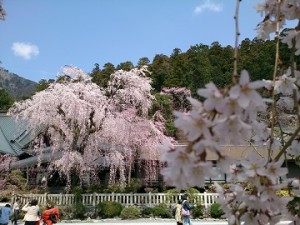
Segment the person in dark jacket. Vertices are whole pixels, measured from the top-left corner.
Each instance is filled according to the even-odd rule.
[[[1,213],[0,220],[0,225],[7,225],[9,222],[11,214],[11,208],[9,204],[6,204],[5,206],[0,209],[1,210],[0,215]]]
[[[184,210],[189,212],[189,215],[184,215],[182,212],[183,225],[193,225],[191,224],[190,215],[190,210],[194,208],[194,206],[189,204],[189,196],[188,194],[184,194],[182,198],[182,207]]]
[[[13,225],[17,225],[17,222],[19,218],[20,208],[20,200],[18,197],[13,205],[12,214],[13,212],[13,218],[12,223]]]

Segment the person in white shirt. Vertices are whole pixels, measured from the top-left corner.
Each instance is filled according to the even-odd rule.
[[[24,217],[25,224],[23,225],[35,225],[36,222],[40,220],[39,215],[38,217],[39,211],[38,201],[35,199],[34,198],[31,202],[26,204],[22,209],[22,211],[26,212],[25,216]]]
[[[13,205],[12,211],[13,215],[12,225],[13,223],[13,225],[17,225],[17,222],[19,218],[20,208],[20,200],[18,197]]]

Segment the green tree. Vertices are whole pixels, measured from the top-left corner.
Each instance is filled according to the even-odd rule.
[[[251,80],[266,79],[272,79],[273,70],[274,66],[273,65],[275,58],[275,41],[266,41],[258,39],[254,39],[251,41],[248,39],[246,39],[241,42],[240,49],[240,54],[239,58],[240,62],[240,68],[247,69],[250,75]]]
[[[168,56],[161,54],[159,54],[155,56],[152,63],[149,67],[149,69],[151,72],[152,83],[152,87],[157,91],[161,91],[161,90],[164,85],[166,77],[168,77],[171,72],[171,69],[170,60]]]
[[[9,95],[4,89],[0,88],[0,110],[6,110],[10,108],[13,104],[15,100],[14,99],[14,98]]]
[[[48,88],[51,83],[55,83],[53,82],[56,80],[50,79],[48,81],[44,79],[42,79],[42,81],[41,79],[35,88],[35,93],[42,91]]]
[[[96,74],[100,72],[101,72],[100,65],[97,63],[95,63],[94,66],[95,66],[92,71],[91,74]]]
[[[139,59],[137,66],[139,67],[147,65],[149,65],[150,61],[149,58],[145,57],[143,57]]]
[[[211,80],[212,67],[209,60],[209,46],[201,44],[199,45],[191,46],[189,50],[188,50],[186,54],[187,60],[187,65],[188,71],[185,75],[185,81],[183,86],[184,86],[191,90],[193,96],[197,95],[196,94],[197,89],[202,87]]]
[[[107,87],[107,82],[109,81],[111,73],[112,74],[116,70],[114,65],[111,63],[106,63],[101,71],[100,67],[99,69],[99,64],[97,63],[96,62],[95,67],[92,71],[90,75],[92,76],[92,81],[101,87]]]
[[[220,45],[219,42],[213,42],[210,47],[209,54],[209,58],[212,68],[212,72],[211,81],[213,81],[217,86],[222,87],[229,84],[231,81],[231,77],[233,70],[232,66],[233,62],[233,48],[230,46],[225,47],[225,48]]]
[[[173,52],[170,57],[171,71],[166,77],[164,84],[165,87],[182,87],[185,79],[186,67],[186,57],[184,53],[183,54],[179,48],[175,48],[173,51]]]
[[[165,134],[168,136],[176,137],[176,129],[174,125],[174,119],[175,119],[172,112],[173,112],[174,109],[172,105],[171,97],[167,95],[162,95],[158,93],[157,93],[154,95],[156,100],[153,104],[149,112],[150,116],[153,116],[155,112],[160,111],[165,120],[165,129],[166,127]]]
[[[129,71],[134,68],[134,66],[132,62],[131,61],[128,61],[120,63],[117,67],[117,70],[122,70]]]

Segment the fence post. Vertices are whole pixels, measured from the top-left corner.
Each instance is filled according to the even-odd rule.
[[[47,192],[44,193],[44,199],[43,197],[44,203],[43,201],[42,205],[46,205],[47,201]]]
[[[59,201],[59,205],[63,205],[63,196],[61,192],[60,194]]]
[[[112,197],[111,201],[116,202],[117,202],[115,198],[115,195],[113,191],[112,194],[111,199]]]
[[[148,203],[150,207],[152,206],[151,199],[152,201],[151,196],[151,192],[149,192],[148,195]]]
[[[208,203],[207,198],[208,197],[206,192],[204,192],[204,201],[205,209],[209,208],[208,207]]]
[[[92,205],[95,206],[96,206],[96,194],[97,193],[93,192],[93,196]]]

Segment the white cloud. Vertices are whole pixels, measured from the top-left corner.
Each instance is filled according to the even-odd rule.
[[[196,14],[200,14],[206,10],[212,11],[215,12],[219,12],[223,10],[223,8],[222,4],[214,3],[209,0],[206,0],[204,3],[198,6],[194,9],[194,13]]]
[[[38,55],[39,54],[39,50],[38,46],[28,43],[18,42],[14,42],[11,48],[16,56],[19,56],[27,60],[29,60],[33,57]]]

